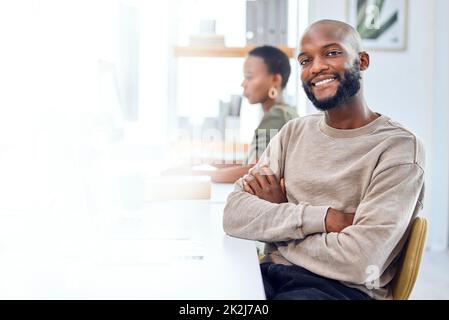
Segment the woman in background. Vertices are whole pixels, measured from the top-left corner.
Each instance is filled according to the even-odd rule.
[[[249,152],[242,164],[211,164],[217,168],[213,171],[191,170],[187,172],[172,172],[177,174],[210,175],[213,182],[226,183],[233,183],[248,172],[256,162],[267,146],[271,138],[270,130],[277,132],[290,120],[298,116],[296,109],[284,103],[283,93],[288,81],[291,70],[288,56],[278,48],[270,46],[261,46],[251,50],[245,61],[243,69],[244,75],[244,79],[241,85],[243,88],[243,94],[248,100],[250,104],[260,104],[263,111],[264,115],[259,125],[255,131],[250,147]]]
[[[251,143],[249,152],[242,165],[232,165],[222,166],[218,169],[207,173],[214,182],[228,183],[232,183],[247,173],[250,168],[254,165],[267,146],[271,137],[270,130],[278,131],[290,120],[298,116],[296,109],[284,103],[283,92],[287,84],[291,70],[289,60],[286,54],[276,47],[268,46],[262,46],[251,50],[244,64],[244,79],[241,85],[243,88],[243,94],[248,100],[250,104],[260,104],[264,113],[262,120],[256,130]]]

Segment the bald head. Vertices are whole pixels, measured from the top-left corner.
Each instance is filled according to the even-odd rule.
[[[315,36],[324,35],[327,37],[335,39],[335,41],[339,42],[344,43],[349,47],[354,50],[354,52],[358,53],[363,51],[363,48],[361,38],[357,31],[351,26],[348,24],[340,21],[334,20],[330,20],[326,19],[315,22],[308,27],[305,32],[302,39],[308,36]]]

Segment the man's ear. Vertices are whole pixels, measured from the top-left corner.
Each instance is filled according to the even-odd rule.
[[[364,51],[363,51],[359,53],[360,69],[362,71],[366,70],[369,66],[370,62],[370,58],[368,53]]]

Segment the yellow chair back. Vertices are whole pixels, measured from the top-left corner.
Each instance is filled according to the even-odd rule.
[[[402,255],[400,258],[399,266],[396,274],[392,281],[392,291],[394,300],[406,300],[409,298],[416,281],[424,252],[427,235],[428,224],[426,219],[422,217],[418,217],[414,219],[408,239],[402,251]]]

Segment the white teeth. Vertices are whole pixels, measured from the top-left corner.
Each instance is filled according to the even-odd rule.
[[[320,86],[333,81],[336,79],[330,78],[332,79],[327,79],[320,81],[316,83],[315,82],[315,86]]]

